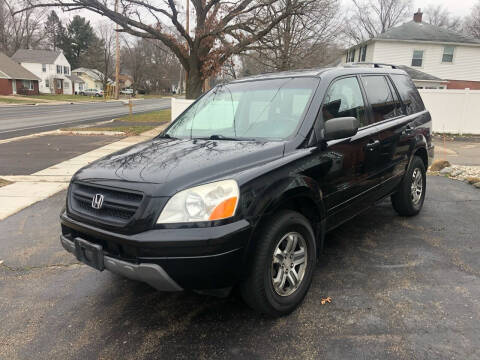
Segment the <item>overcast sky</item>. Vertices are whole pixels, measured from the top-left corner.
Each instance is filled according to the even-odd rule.
[[[468,15],[471,9],[477,2],[477,0],[412,0],[415,6],[415,10],[419,8],[423,9],[429,5],[442,4],[446,8],[454,15],[458,16],[462,16]]]

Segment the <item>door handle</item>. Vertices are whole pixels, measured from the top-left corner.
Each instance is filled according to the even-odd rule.
[[[406,135],[413,133],[415,129],[415,127],[414,127],[409,124],[408,124],[404,130],[403,129],[403,134]]]
[[[374,140],[376,141],[372,141],[368,143],[367,142],[366,148],[368,151],[372,151],[376,149],[380,144],[380,141],[378,140]]]

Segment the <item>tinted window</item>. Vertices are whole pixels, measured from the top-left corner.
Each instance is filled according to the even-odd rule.
[[[340,117],[354,117],[358,119],[361,127],[367,125],[365,114],[365,107],[360,87],[356,77],[350,77],[335,81],[330,87],[325,96],[322,111],[324,121]]]
[[[378,122],[397,116],[397,105],[393,97],[386,79],[384,76],[364,76],[362,79],[368,99],[372,109],[373,121]]]
[[[407,115],[419,112],[425,109],[423,102],[418,92],[410,78],[406,75],[390,75],[399,93],[406,110]]]

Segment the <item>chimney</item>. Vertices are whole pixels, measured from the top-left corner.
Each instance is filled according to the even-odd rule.
[[[423,12],[422,14],[420,7],[417,12],[417,13],[414,14],[413,20],[418,23],[421,23],[422,21]]]

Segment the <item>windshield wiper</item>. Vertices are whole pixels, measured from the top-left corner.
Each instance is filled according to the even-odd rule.
[[[201,137],[196,139],[209,140],[220,140],[239,141],[254,141],[256,140],[252,138],[248,138],[230,137],[218,134],[214,134],[207,137]]]

